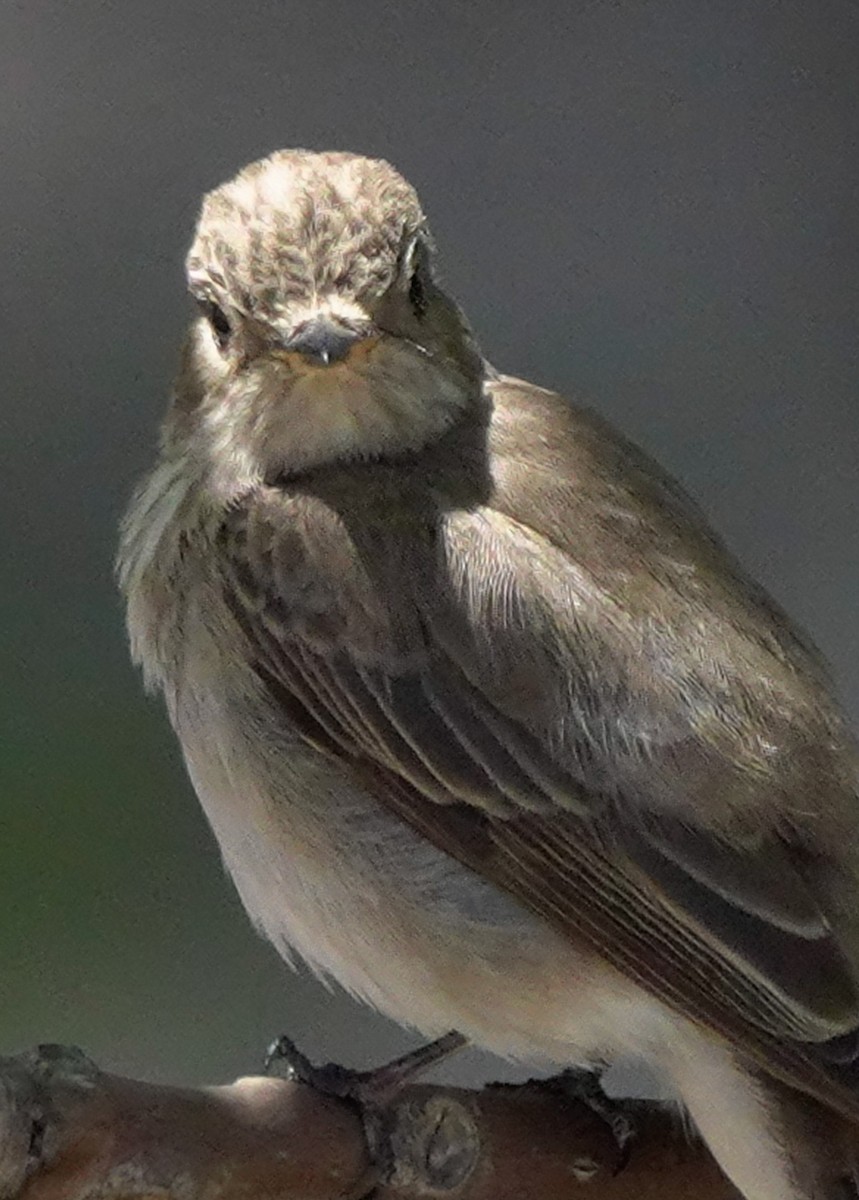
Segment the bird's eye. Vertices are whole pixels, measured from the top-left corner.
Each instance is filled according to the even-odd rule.
[[[232,331],[232,326],[223,309],[215,302],[206,296],[198,300],[202,312],[208,321],[221,349],[225,346]]]

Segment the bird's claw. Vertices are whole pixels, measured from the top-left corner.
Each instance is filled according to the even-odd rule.
[[[607,1096],[602,1086],[600,1073],[592,1070],[572,1068],[564,1071],[551,1079],[551,1085],[569,1097],[582,1103],[608,1126],[618,1151],[618,1159],[613,1174],[619,1174],[628,1164],[637,1129],[634,1118],[621,1104]]]
[[[301,1052],[293,1041],[284,1034],[271,1043],[266,1052],[263,1067],[264,1074],[306,1084],[326,1094],[344,1098],[352,1097],[357,1099],[360,1081],[365,1073],[351,1070],[335,1063],[313,1064],[309,1058]]]
[[[355,1101],[363,1107],[379,1108],[386,1104],[406,1085],[425,1071],[465,1046],[467,1040],[455,1031],[379,1067],[368,1071],[356,1071],[331,1062],[316,1066],[300,1051],[292,1040],[284,1035],[272,1042],[267,1051],[263,1067],[264,1073],[304,1083],[325,1094]]]

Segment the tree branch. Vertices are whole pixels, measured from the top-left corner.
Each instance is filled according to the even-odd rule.
[[[607,1124],[582,1102],[569,1099],[549,1083],[488,1087],[478,1092],[432,1085],[407,1087],[382,1111],[364,1112],[354,1101],[332,1098],[302,1083],[270,1077],[248,1077],[227,1086],[187,1089],[148,1084],[101,1072],[79,1049],[44,1045],[15,1058],[0,1059],[0,1199],[11,1200],[151,1200],[357,1200],[372,1193],[374,1200],[558,1200],[576,1195],[581,1188],[598,1200],[686,1200],[729,1200],[736,1195],[700,1144],[690,1145],[666,1109],[651,1103],[630,1105],[638,1130],[629,1163],[618,1173],[619,1152]]]

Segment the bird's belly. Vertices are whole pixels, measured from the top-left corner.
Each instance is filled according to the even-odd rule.
[[[312,966],[396,1020],[433,1037],[453,1027],[494,1053],[523,1060],[568,1063],[627,1053],[645,1054],[664,1036],[670,1016],[661,1004],[586,951],[578,950],[506,894],[429,843],[345,776],[338,766],[305,745],[265,736],[265,721],[220,697],[187,693],[173,714],[193,781],[243,901],[251,917],[288,959],[296,950]]]

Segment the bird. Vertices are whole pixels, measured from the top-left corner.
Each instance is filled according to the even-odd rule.
[[[666,1080],[723,1171],[747,1200],[827,1200],[842,1195],[853,1166],[833,1149],[859,1119],[859,753],[826,663],[812,642],[738,562],[680,484],[588,406],[494,369],[439,275],[434,244],[416,191],[386,160],[295,148],[255,161],[205,197],[186,266],[194,306],[154,465],[138,487],[123,523],[118,563],[132,657],[164,700],[192,782],[250,919],[290,962],[296,957],[397,1021],[433,1037],[452,1029],[484,1049],[526,1064],[588,1065],[634,1054]]]

